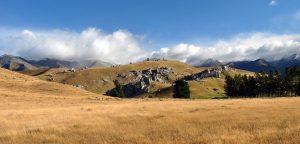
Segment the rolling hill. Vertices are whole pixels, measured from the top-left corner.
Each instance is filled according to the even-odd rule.
[[[32,103],[40,103],[52,105],[57,102],[63,102],[68,100],[66,99],[72,99],[73,102],[86,100],[91,99],[104,99],[109,98],[104,96],[95,94],[81,89],[75,88],[71,86],[58,83],[54,83],[45,81],[29,76],[21,74],[4,69],[0,68],[0,99],[3,100],[1,104],[2,106],[9,105],[17,105],[20,99],[24,100],[22,103],[25,101]],[[31,105],[25,105],[29,107]]]
[[[137,97],[171,97],[172,95],[171,86],[174,81],[185,76],[201,72],[208,68],[199,68],[193,67],[184,63],[176,61],[170,61],[162,60],[160,61],[146,61],[134,63],[126,65],[122,65],[108,68],[92,68],[81,70],[74,72],[66,71],[66,69],[61,68],[51,69],[42,74],[35,76],[43,80],[50,80],[54,82],[57,82],[75,86],[86,90],[92,92],[99,94],[105,94],[109,90],[114,89],[114,80],[118,80],[125,84],[135,82],[137,76],[132,73],[146,71],[150,69],[155,70],[161,68],[166,68],[171,69],[167,77],[167,80],[158,81],[154,81],[151,85],[151,90],[147,93]],[[191,86],[192,94],[192,98],[205,98],[224,97],[224,74],[221,78],[206,78],[199,81],[193,81],[189,82]],[[235,69],[227,72],[231,74],[236,74],[240,73],[245,74],[251,74],[251,72]]]
[[[105,94],[110,90],[114,88],[114,80],[119,80],[121,83],[126,84],[135,83],[139,76],[135,74],[141,72],[140,76],[145,71],[162,69],[167,68],[169,72],[164,80],[160,79],[151,83],[149,92],[137,95],[134,97],[172,97],[172,83],[176,80],[202,71],[210,67],[194,67],[178,61],[160,60],[152,60],[139,62],[126,65],[116,65],[109,67],[100,67],[104,65],[109,66],[109,64],[98,61],[88,60],[79,62],[63,61],[52,59],[44,59],[37,61],[28,60],[18,57],[7,55],[1,56],[0,62],[5,65],[10,64],[7,68],[14,71],[18,70],[19,73],[22,73],[27,75],[34,76],[42,80],[66,84],[98,94]],[[215,98],[224,96],[224,76],[217,78],[206,78],[195,81],[190,81],[191,91],[192,98]],[[250,72],[236,69],[228,72],[225,74],[250,74]],[[73,66],[82,67],[87,66],[92,68],[74,69],[73,71]],[[214,65],[213,67],[221,66],[219,65]],[[24,68],[22,70],[18,67]]]
[[[80,85],[85,89],[89,91],[101,94],[105,93],[108,90],[114,87],[113,81],[117,78],[118,74],[125,74],[131,71],[141,71],[149,68],[153,69],[161,67],[168,67],[172,68],[174,72],[170,76],[170,81],[175,81],[178,77],[191,74],[197,72],[201,71],[201,69],[190,66],[184,63],[179,62],[175,61],[142,61],[144,62],[133,63],[133,64],[117,66],[108,68],[92,68],[78,71],[74,72],[63,72],[66,70],[61,68],[56,69],[52,69],[36,77],[41,79],[46,80],[51,76],[55,82],[63,83],[71,85]]]
[[[299,107],[300,99],[296,97],[284,98],[227,99],[219,100],[152,99],[115,99],[92,93],[70,86],[57,83],[44,81],[39,79],[0,68],[0,97],[1,101],[0,108],[0,121],[1,125],[0,134],[0,144],[21,144],[28,143],[32,144],[49,143],[73,144],[90,143],[156,143],[160,144],[171,143],[184,143],[270,143],[276,141],[283,143],[299,143],[297,137],[299,134]],[[127,72],[126,68],[141,69],[150,67],[171,66],[179,73],[186,74],[201,71],[201,69],[191,67],[182,63],[173,61],[167,61],[163,62],[144,62],[112,68],[108,68],[86,69],[81,71],[69,72],[68,78],[76,78],[76,75],[90,74],[81,78],[88,78],[94,75],[98,75],[94,71],[110,76],[112,72]],[[208,96],[203,98],[211,98],[216,97],[203,90],[213,88],[222,83],[223,77],[219,78],[209,78],[198,81],[191,81],[190,84],[192,93],[202,94],[204,93]],[[54,73],[65,70],[60,69],[50,69],[44,73]],[[234,70],[229,74],[240,73],[250,73],[246,71]],[[167,88],[168,83],[159,83],[163,86]],[[61,75],[61,79],[66,79],[67,75]]]

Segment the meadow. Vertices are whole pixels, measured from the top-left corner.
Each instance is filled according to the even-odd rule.
[[[1,99],[8,100],[0,105],[0,143],[7,144],[19,144],[24,143],[41,144],[39,143],[49,144],[58,143],[62,144],[129,143],[156,143],[160,144],[173,143],[213,143],[217,144],[221,143],[246,144],[250,143],[295,144],[300,143],[300,98],[272,98],[212,100],[185,100],[163,99],[125,99],[99,100],[94,98],[54,97],[41,97],[37,99],[23,99],[19,97],[14,98],[2,95]]]
[[[277,143],[296,144],[300,143],[300,97],[237,99],[173,99],[169,98],[137,99],[119,99],[105,96],[93,93],[68,85],[45,81],[32,77],[9,71],[0,68],[0,144],[92,144],[119,143],[123,144],[142,143],[156,143],[160,144],[177,143],[234,143],[242,144],[263,143]],[[198,89],[192,89],[192,93],[197,93]],[[211,83],[214,85],[215,80]]]

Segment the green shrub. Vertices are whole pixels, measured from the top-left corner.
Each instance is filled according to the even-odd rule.
[[[175,81],[175,83],[173,89],[173,97],[176,98],[190,98],[190,93],[189,86],[188,82],[187,82],[183,80],[179,80]]]
[[[124,98],[125,96],[124,92],[124,88],[122,87],[125,87],[121,84],[120,83],[118,80],[115,80],[114,82],[115,88],[111,91],[113,92],[113,96],[115,96],[120,98]]]

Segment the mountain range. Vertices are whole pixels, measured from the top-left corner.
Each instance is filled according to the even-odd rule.
[[[90,60],[74,61],[70,61],[54,59],[47,58],[39,60],[27,60],[21,57],[10,55],[2,55],[0,58],[0,66],[3,68],[15,71],[22,71],[35,70],[41,68],[63,68],[61,67],[68,68],[80,68],[89,67],[87,68],[96,67],[108,67],[112,65],[111,63],[105,62],[98,60]]]
[[[88,67],[86,68],[97,67],[108,67],[113,65],[113,64],[99,60],[84,60],[72,61],[53,59],[48,58],[37,60],[28,60],[24,58],[16,56],[10,55],[2,55],[0,58],[0,67],[15,71],[21,71],[19,72],[25,71],[36,70],[42,68],[81,68]],[[224,65],[231,65],[236,68],[239,69],[255,72],[263,71],[267,72],[271,70],[277,70],[284,73],[285,68],[297,65],[300,66],[300,58],[296,53],[287,57],[283,57],[282,59],[274,61],[268,61],[264,59],[237,61],[223,63],[217,60],[212,59],[208,59],[195,67],[216,67]]]
[[[231,65],[236,68],[254,72],[264,71],[267,72],[271,70],[277,70],[283,73],[286,67],[291,67],[296,65],[300,66],[300,57],[296,54],[294,54],[287,57],[283,57],[282,59],[273,61],[268,61],[264,59],[260,59],[249,61],[251,60],[239,61],[238,61],[223,63],[217,60],[211,59],[209,59],[205,61],[198,66],[196,67],[214,67],[222,65]]]

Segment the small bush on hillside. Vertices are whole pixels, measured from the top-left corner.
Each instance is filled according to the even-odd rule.
[[[179,80],[175,81],[175,83],[173,89],[173,97],[176,98],[190,98],[190,93],[189,86],[188,82],[187,82],[183,80]]]

